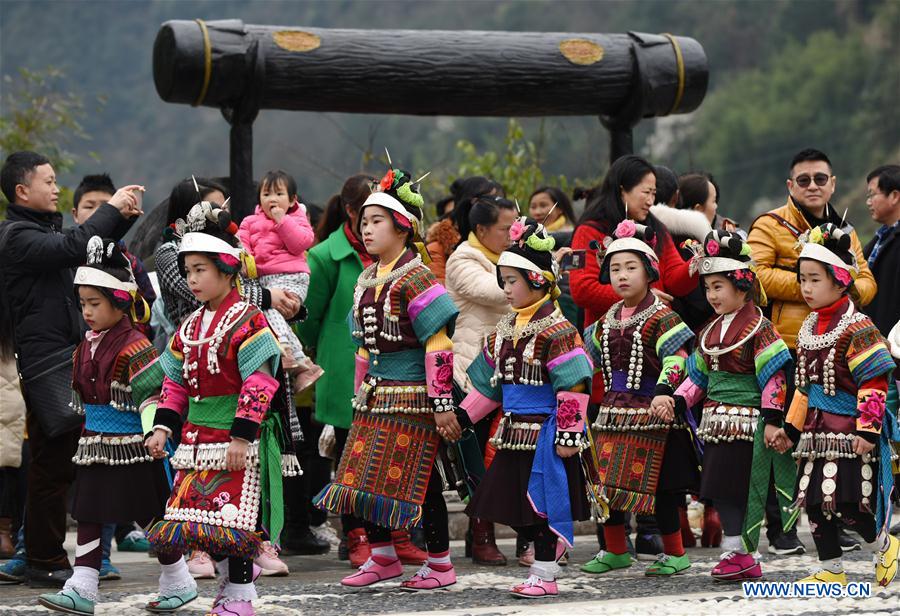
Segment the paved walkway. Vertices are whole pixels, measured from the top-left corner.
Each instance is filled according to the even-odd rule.
[[[347,563],[337,561],[335,555],[285,558],[293,573],[287,578],[263,578],[259,583],[260,600],[255,604],[260,615],[356,616],[378,614],[444,614],[461,615],[576,614],[611,616],[630,614],[668,615],[673,614],[721,614],[731,616],[781,614],[817,616],[850,614],[896,616],[900,613],[900,579],[886,589],[873,588],[871,598],[744,599],[741,587],[714,582],[708,573],[719,557],[719,549],[691,549],[692,569],[675,578],[650,580],[642,574],[646,563],[638,563],[629,570],[605,576],[591,576],[580,572],[577,565],[591,558],[596,547],[591,537],[579,537],[571,561],[560,580],[561,597],[553,600],[525,602],[509,595],[505,590],[525,577],[526,569],[515,566],[500,568],[475,566],[458,555],[456,561],[460,581],[449,590],[435,593],[406,593],[398,590],[398,583],[389,583],[377,589],[354,592],[343,589],[337,581],[351,570]],[[158,573],[156,562],[143,554],[113,552],[113,561],[122,571],[123,580],[103,583],[97,614],[121,616],[149,614],[140,607],[152,597]],[[764,572],[768,581],[793,581],[807,574],[817,561],[810,554],[793,557],[765,557]],[[0,586],[0,615],[50,613],[36,604],[36,590],[23,586]],[[846,564],[851,582],[869,582],[874,579],[871,555],[866,551],[848,554]],[[215,590],[215,581],[200,581],[201,597],[180,614],[202,614],[209,606]],[[508,557],[514,553],[513,540],[499,541]],[[462,542],[453,542],[452,554],[462,555]],[[810,535],[800,533],[806,546],[812,548]],[[406,567],[410,576],[416,568]]]

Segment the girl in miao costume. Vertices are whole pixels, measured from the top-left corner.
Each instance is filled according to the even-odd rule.
[[[585,345],[593,361],[594,370],[602,375],[606,387],[593,428],[599,484],[595,487],[607,498],[610,514],[603,527],[607,549],[583,566],[582,571],[598,574],[629,567],[632,561],[626,547],[624,512],[656,515],[666,552],[644,571],[649,576],[665,576],[684,572],[691,565],[682,545],[678,507],[687,492],[694,491],[699,479],[698,463],[688,422],[675,416],[672,395],[683,379],[685,362],[693,333],[675,312],[662,303],[650,289],[650,284],[659,278],[658,258],[652,247],[656,239],[651,228],[626,219],[616,227],[613,240],[598,251],[601,284],[610,284],[622,300],[613,305],[605,315],[585,330]]]
[[[373,553],[357,572],[341,580],[344,586],[359,588],[402,576],[403,570],[391,540],[391,530],[410,528],[422,520],[429,560],[413,577],[400,584],[403,590],[420,591],[444,588],[455,583],[457,577],[450,561],[447,509],[442,493],[443,483],[433,464],[439,443],[438,422],[453,416],[452,391],[453,346],[449,337],[459,311],[423,261],[424,246],[420,242],[422,197],[408,172],[392,167],[359,211],[358,226],[367,251],[378,260],[360,274],[349,319],[352,336],[357,345],[354,414],[352,425],[335,479],[313,500],[317,505],[336,513],[351,514],[366,521],[366,531]]]
[[[559,270],[553,257],[554,239],[536,222],[521,217],[509,229],[513,245],[499,256],[497,277],[514,311],[502,319],[467,372],[474,387],[464,400],[458,413],[460,423],[468,428],[502,404],[504,416],[491,441],[498,451],[465,512],[471,517],[508,525],[535,545],[535,560],[525,581],[511,588],[511,594],[527,599],[558,595],[558,560],[573,541],[573,521],[590,518],[584,475],[578,458],[588,441],[584,433],[589,391],[593,370],[577,330],[563,315],[557,302]]]
[[[190,210],[179,251],[179,267],[202,305],[183,322],[161,359],[165,377],[152,435],[147,442],[152,454],[160,452],[167,436],[181,430],[181,442],[170,463],[178,470],[163,521],[153,527],[147,537],[159,553],[185,553],[191,549],[210,553],[222,580],[211,614],[254,614],[252,602],[257,596],[254,584],[253,560],[261,542],[261,528],[277,544],[283,521],[281,493],[283,425],[272,406],[279,384],[275,377],[279,368],[281,350],[260,309],[242,300],[234,285],[243,261],[229,214],[203,201]]]
[[[792,502],[796,468],[790,453],[779,453],[771,449],[772,440],[783,423],[786,391],[786,380],[792,361],[787,346],[757,304],[765,305],[765,297],[755,272],[749,245],[737,234],[713,230],[703,241],[690,244],[695,253],[690,271],[700,273],[707,300],[718,316],[701,330],[694,351],[687,360],[687,378],[678,388],[675,395],[677,414],[683,415],[702,402],[702,417],[697,433],[704,444],[700,498],[718,510],[724,533],[722,546],[725,551],[711,575],[721,581],[743,581],[761,578],[762,572],[756,553],[771,478],[774,474],[775,490],[783,507]]]
[[[797,344],[796,391],[783,429],[776,435],[776,443],[784,450],[796,444],[794,455],[799,460],[795,508],[806,508],[821,567],[802,581],[846,583],[838,537],[838,520],[861,536],[876,553],[875,582],[884,587],[896,577],[900,540],[887,533],[893,481],[891,470],[892,447],[888,437],[896,434],[896,418],[886,410],[886,393],[895,365],[883,338],[870,318],[857,310],[849,296],[857,270],[849,234],[829,222],[800,236],[801,251],[796,268],[802,295],[812,310],[799,329]]]
[[[93,614],[97,595],[101,562],[101,529],[104,523],[129,523],[134,519],[143,526],[162,518],[169,485],[161,454],[152,456],[145,446],[141,418],[142,410],[152,413],[159,396],[163,375],[156,349],[134,325],[139,320],[135,304],[143,304],[144,321],[150,310],[139,294],[130,264],[115,242],[95,236],[87,244],[87,265],[78,268],[74,283],[81,302],[83,316],[90,328],[73,356],[73,407],[84,414],[85,423],[74,460],[77,470],[72,513],[78,524],[74,572],[60,593],[42,595],[39,603],[53,610],[79,614]],[[160,613],[174,611],[197,597],[196,587],[182,554],[158,554],[161,567],[158,597],[147,605],[148,610]]]

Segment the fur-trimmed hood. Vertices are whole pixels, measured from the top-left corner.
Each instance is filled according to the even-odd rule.
[[[454,249],[460,241],[461,237],[450,219],[445,219],[431,225],[427,230],[426,239],[427,244],[437,243],[441,245],[444,254],[448,255],[452,253]]]
[[[651,207],[650,211],[659,221],[663,223],[671,235],[678,237],[689,237],[698,241],[703,241],[712,228],[706,216],[700,211],[679,209],[660,204]]]

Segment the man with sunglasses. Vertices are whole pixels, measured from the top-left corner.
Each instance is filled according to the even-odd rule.
[[[795,349],[797,334],[803,321],[810,311],[803,299],[794,269],[797,261],[798,253],[795,247],[799,235],[816,226],[831,222],[850,231],[853,250],[856,254],[859,270],[859,274],[851,291],[854,300],[861,306],[869,304],[875,296],[877,287],[872,273],[867,264],[857,234],[847,220],[830,203],[836,183],[830,160],[822,151],[806,149],[793,156],[787,181],[789,196],[786,204],[757,218],[751,226],[748,240],[758,267],[759,278],[769,298],[772,321],[791,350]]]
[[[814,149],[805,149],[795,155],[791,162],[787,185],[789,196],[786,204],[757,218],[751,226],[748,239],[758,270],[758,275],[768,297],[770,318],[795,357],[797,333],[810,310],[801,295],[795,269],[799,253],[796,247],[798,237],[807,230],[831,222],[850,232],[853,251],[856,255],[859,274],[851,290],[851,296],[861,307],[869,304],[875,296],[877,288],[873,275],[866,262],[858,236],[844,216],[833,208],[830,201],[835,191],[836,181],[830,160],[825,153]],[[768,526],[769,552],[783,555],[801,552],[803,548],[796,536],[796,530],[781,534],[777,524]],[[862,549],[860,543],[842,530],[839,538],[843,551]],[[777,513],[777,506],[772,493],[767,506],[767,513]],[[788,380],[788,401],[793,394],[793,381]],[[766,519],[778,521],[779,516],[769,514]]]

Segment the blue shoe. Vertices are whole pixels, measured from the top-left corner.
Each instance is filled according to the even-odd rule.
[[[13,558],[9,560],[0,567],[0,582],[15,583],[21,583],[25,581],[26,560],[23,555],[16,554]]]
[[[99,579],[107,581],[114,580],[121,580],[121,572],[111,563],[110,559],[102,559],[101,567],[99,571]]]
[[[73,589],[65,589],[57,593],[41,595],[38,600],[39,604],[52,610],[62,612],[84,616],[94,616],[94,611],[95,603],[80,596],[78,592]]]
[[[197,598],[198,594],[196,587],[173,593],[165,596],[161,595],[154,600],[149,602],[145,607],[148,611],[155,613],[166,613],[176,611]]]

